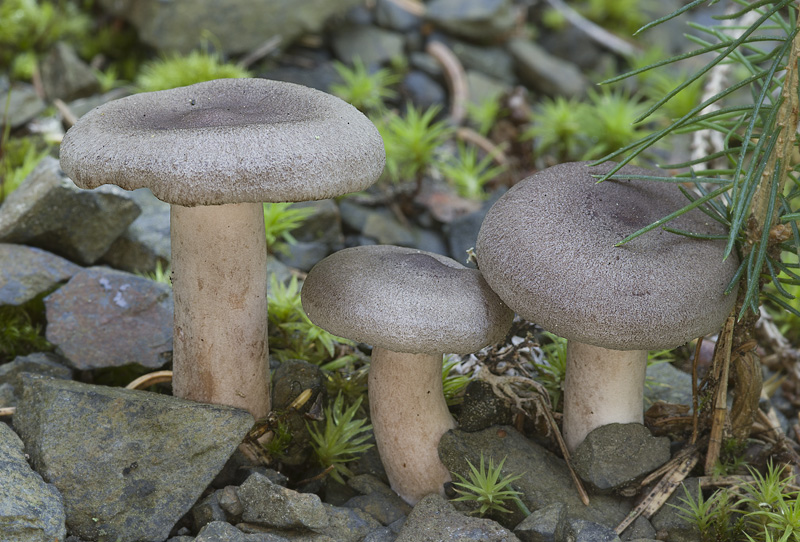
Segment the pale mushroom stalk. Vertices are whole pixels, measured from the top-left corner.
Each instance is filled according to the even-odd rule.
[[[567,342],[566,372],[563,401],[563,436],[568,449],[573,452],[593,429],[612,423],[643,423],[643,394],[647,361],[647,350],[621,351],[596,346],[572,340]]]
[[[457,426],[449,411],[443,394],[442,371],[442,355],[400,353],[374,346],[370,366],[368,387],[370,402],[370,415],[379,453],[393,490],[410,503],[416,503],[427,494],[438,493],[443,494],[443,484],[451,480],[450,474],[439,458],[437,448],[441,435]]]
[[[266,259],[267,252],[262,203],[241,203],[198,207],[171,206],[171,229],[174,312],[173,389],[176,396],[201,402],[228,405],[248,410],[256,419],[266,416],[270,408],[267,322]]]

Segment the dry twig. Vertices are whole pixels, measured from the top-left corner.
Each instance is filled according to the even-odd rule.
[[[156,371],[141,376],[132,381],[128,385],[124,386],[128,389],[143,389],[161,383],[167,383],[172,381],[172,371],[166,370],[161,371]]]
[[[450,103],[450,117],[454,125],[459,126],[463,124],[466,116],[466,105],[468,98],[468,90],[465,73],[461,63],[449,47],[438,41],[429,41],[425,51],[437,60],[441,64],[451,96]]]

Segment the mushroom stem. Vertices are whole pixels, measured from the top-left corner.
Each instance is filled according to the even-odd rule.
[[[443,494],[443,484],[451,479],[449,472],[439,459],[438,444],[442,435],[456,425],[449,411],[443,394],[442,373],[442,355],[398,353],[378,347],[373,347],[368,386],[371,419],[379,453],[392,489],[413,506],[423,497],[432,493]]]
[[[608,349],[574,341],[568,341],[564,390],[563,436],[568,449],[573,452],[594,428],[613,423],[643,423],[643,392],[647,361],[647,350],[622,351]]]
[[[200,402],[228,405],[247,410],[257,419],[266,416],[270,409],[267,323],[266,244],[263,207],[260,202],[195,207],[171,206],[172,274],[175,313],[174,318],[173,391],[176,396]]]

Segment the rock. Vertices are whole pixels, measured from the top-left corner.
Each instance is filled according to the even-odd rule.
[[[23,452],[23,443],[7,424],[0,423],[0,506],[0,538],[5,542],[48,542],[64,540],[66,536],[65,513],[61,496],[55,486],[44,482],[41,476],[30,468]]]
[[[467,70],[465,75],[470,103],[479,106],[486,102],[496,102],[508,91],[508,87],[504,84],[475,70]]]
[[[64,286],[45,299],[47,326],[46,337],[69,362],[74,367],[81,370],[124,365],[134,363],[151,368],[159,368],[171,360],[173,308],[172,292],[169,286],[127,273],[98,267],[86,269],[78,273]]]
[[[459,429],[468,432],[479,431],[495,425],[507,425],[511,423],[513,415],[512,411],[505,401],[494,393],[490,384],[482,380],[474,379],[467,384],[458,417]]]
[[[273,36],[280,36],[283,44],[289,44],[304,34],[320,31],[327,20],[333,15],[344,12],[347,8],[359,4],[361,0],[282,0],[265,3],[259,0],[233,0],[226,2],[224,10],[220,10],[216,0],[182,0],[167,2],[160,0],[102,0],[100,4],[108,13],[128,19],[137,29],[141,40],[159,50],[185,53],[204,45],[206,35],[214,36],[215,48],[226,54],[245,53],[255,49]]]
[[[529,40],[520,38],[516,38],[508,41],[507,47],[515,62],[516,72],[522,82],[527,86],[532,89],[551,96],[579,97],[585,94],[588,88],[588,82],[576,66],[565,60],[554,57],[541,47]]]
[[[196,542],[289,542],[288,539],[276,534],[266,533],[247,534],[226,522],[220,521],[209,522],[199,533],[197,537],[193,539]]]
[[[237,492],[243,508],[242,518],[244,522],[282,529],[294,529],[319,530],[329,525],[328,513],[318,495],[301,493],[276,485],[265,476],[259,473],[253,473],[248,478],[239,488]]]
[[[406,520],[397,537],[395,542],[438,542],[442,541],[455,542],[513,542],[519,540],[515,535],[492,520],[467,516],[456,511],[451,504],[438,494],[431,494],[420,500]]]
[[[463,263],[466,258],[467,250],[475,247],[476,242],[479,230],[486,215],[492,206],[502,194],[502,191],[496,191],[491,196],[482,206],[480,209],[455,218],[443,227],[446,237],[451,257]]]
[[[343,81],[334,67],[333,61],[329,60],[318,60],[314,59],[309,61],[313,66],[309,68],[303,66],[289,65],[274,67],[265,72],[258,75],[268,79],[294,83],[330,93],[330,87],[334,84],[341,84]]]
[[[63,174],[56,159],[46,156],[19,187],[7,197],[0,209],[0,242],[26,244],[50,251],[83,265],[89,265],[97,261],[109,248],[115,239],[123,233],[140,212],[138,207],[127,192],[113,185],[106,185],[93,190],[81,190]]]
[[[651,523],[644,516],[639,516],[634,521],[621,535],[622,540],[627,541],[655,539],[657,534]]]
[[[514,528],[514,534],[523,542],[555,542],[556,533],[560,525],[563,523],[565,514],[563,503],[553,503],[532,513]]]
[[[223,522],[227,521],[226,511],[221,506],[219,501],[221,490],[217,490],[204,498],[194,505],[190,512],[193,530],[197,532],[210,523],[215,522]]]
[[[333,200],[327,200],[296,203],[291,206],[310,210],[314,212],[305,219],[299,227],[291,232],[297,243],[286,245],[286,253],[278,252],[277,257],[288,266],[305,271],[309,271],[313,265],[334,252],[344,248],[344,239],[339,208]]]
[[[449,44],[453,52],[461,62],[466,72],[476,72],[502,86],[512,85],[516,83],[516,77],[514,71],[514,61],[506,50],[499,46],[478,46],[458,40],[450,40]]]
[[[67,101],[92,95],[101,90],[98,78],[89,66],[80,59],[72,46],[63,42],[57,42],[43,58],[40,64],[42,83],[46,95],[49,100],[59,99]]]
[[[388,0],[378,0],[375,5],[375,17],[378,25],[387,29],[399,32],[407,33],[419,27],[422,21],[421,17],[413,14],[408,11],[395,2]]]
[[[134,273],[153,273],[159,264],[166,270],[171,260],[170,221],[170,205],[159,200],[146,188],[141,188],[129,193],[142,212],[130,225],[111,245],[108,250],[102,257],[101,261],[117,269]]]
[[[394,542],[397,536],[390,528],[386,527],[382,527],[373,531],[366,536],[363,540],[363,542]]]
[[[365,512],[358,509],[336,507],[326,503],[322,503],[328,515],[328,525],[322,528],[315,529],[316,532],[327,536],[338,542],[359,542],[368,534],[374,530],[381,527],[381,523]]]
[[[509,35],[516,25],[517,12],[511,0],[433,0],[427,4],[425,18],[450,34],[481,43],[487,43],[499,40]]]
[[[368,25],[344,24],[335,29],[331,37],[331,46],[337,59],[347,64],[351,64],[355,58],[359,57],[366,67],[379,67],[387,63],[394,58],[404,56],[404,39],[402,34]]]
[[[6,110],[5,104],[7,103],[8,121],[12,128],[17,128],[24,125],[38,116],[46,109],[47,105],[38,95],[34,86],[26,83],[15,82],[9,87],[8,79],[4,76],[0,76],[0,101]],[[0,115],[0,128],[5,128],[6,115]]]
[[[619,537],[612,528],[588,521],[574,518],[565,521],[562,528],[556,535],[556,539],[573,542],[621,542]]]
[[[67,280],[79,271],[81,267],[61,257],[41,249],[20,245],[0,243],[0,262],[4,262],[0,269],[0,305],[8,305],[19,306],[43,293],[50,291],[58,284]]]
[[[644,425],[635,423],[623,424],[614,423],[599,427],[590,432],[582,443],[578,446],[573,455],[573,467],[581,479],[600,491],[620,489],[660,467],[670,459],[670,440],[666,437],[653,437]]]
[[[441,106],[447,103],[448,98],[447,93],[443,87],[431,77],[422,71],[416,70],[412,70],[405,75],[402,81],[403,94],[419,109],[426,110],[436,105]]]
[[[677,404],[692,405],[692,376],[676,368],[670,363],[658,363],[647,367],[647,379],[654,384],[645,386],[644,395],[646,409],[657,401]]]
[[[76,382],[25,376],[23,396],[14,417],[14,422],[34,466],[45,480],[55,485],[63,495],[69,532],[88,540],[113,540],[123,542],[166,539],[173,526],[188,511],[236,448],[253,424],[253,419],[247,412],[222,405],[209,405],[143,391],[89,385]]]
[[[369,515],[383,525],[386,526],[401,518],[405,518],[410,511],[410,506],[399,498],[396,494],[392,496],[381,493],[375,492],[365,495],[360,495],[353,497],[344,503],[343,507],[359,510]]]
[[[449,431],[442,436],[439,445],[439,455],[444,465],[452,472],[468,478],[470,471],[467,460],[477,467],[482,452],[487,463],[491,458],[496,466],[506,457],[502,473],[523,475],[513,483],[513,488],[522,493],[521,500],[532,513],[553,503],[563,503],[566,518],[584,519],[614,528],[629,512],[631,504],[626,500],[604,495],[592,495],[589,507],[581,503],[564,461],[532,441],[527,439],[510,426],[495,426],[481,431],[469,433],[457,429]],[[515,526],[524,519],[513,506],[514,514],[504,514],[504,520]]]
[[[17,403],[22,393],[22,373],[30,373],[48,377],[68,380],[72,378],[72,370],[63,364],[67,361],[53,353],[34,353],[29,355],[16,357],[13,361],[0,365],[0,385],[9,387],[13,398],[11,406]]]
[[[659,535],[668,533],[668,542],[695,542],[701,538],[696,526],[683,517],[682,509],[686,508],[687,491],[696,501],[700,490],[698,478],[687,478],[682,483],[650,519],[652,526]],[[664,539],[661,535],[657,538]]]

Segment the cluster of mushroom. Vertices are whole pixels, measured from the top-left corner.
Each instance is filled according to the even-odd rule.
[[[605,173],[611,165],[590,168],[585,162],[550,167],[518,183],[494,204],[481,227],[477,245],[480,272],[437,254],[393,246],[366,246],[342,250],[318,263],[309,273],[302,291],[302,303],[311,321],[333,333],[374,346],[369,378],[370,411],[377,445],[392,487],[410,504],[441,489],[450,476],[436,452],[440,436],[455,426],[442,394],[442,354],[468,354],[505,337],[515,313],[569,340],[564,411],[564,437],[573,450],[593,428],[613,422],[642,422],[646,350],[673,347],[718,329],[735,301],[722,293],[738,267],[734,257],[723,260],[724,244],[654,230],[618,248],[617,241],[685,204],[673,184],[630,180],[611,180],[597,184],[594,175]],[[146,187],[171,206],[173,286],[175,302],[173,388],[178,397],[245,408],[259,419],[270,410],[267,330],[266,255],[262,202],[317,200],[365,189],[380,176],[385,158],[382,140],[374,126],[354,108],[335,97],[297,85],[260,79],[227,79],[124,98],[99,107],[82,117],[67,133],[61,147],[61,166],[79,187],[93,188],[110,182],[129,190]],[[694,210],[675,221],[675,228],[711,235],[723,233],[725,227]],[[653,175],[650,171],[626,166],[620,173]]]

